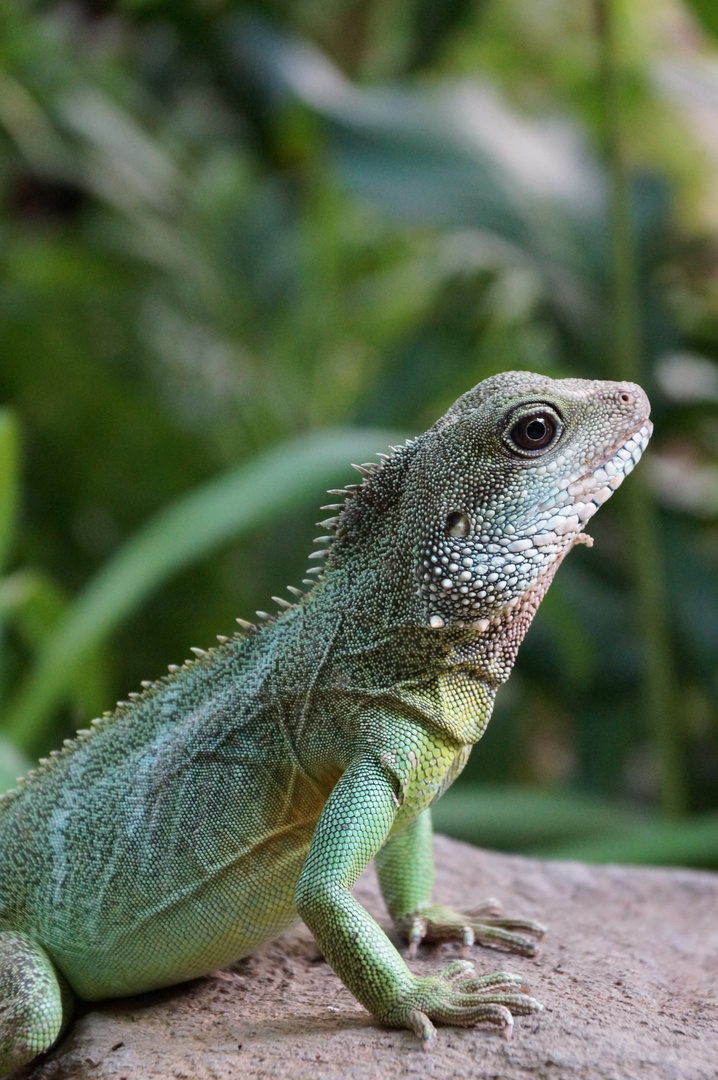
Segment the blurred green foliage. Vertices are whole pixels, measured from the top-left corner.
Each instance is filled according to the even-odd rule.
[[[653,401],[656,436],[646,463],[594,521],[595,549],[573,552],[548,594],[482,744],[436,814],[441,827],[468,840],[534,852],[718,867],[718,222],[710,211],[718,170],[700,112],[718,103],[718,32],[712,6],[702,1],[590,0],[530,6],[517,0],[215,0],[66,0],[62,3],[0,0],[0,395],[0,627],[0,781],[10,783],[28,753],[45,752],[109,703],[211,638],[301,578],[323,489],[347,482],[346,464],[426,427],[462,392],[495,371],[516,368],[587,377],[640,377]],[[621,304],[635,345],[631,360],[621,344]]]

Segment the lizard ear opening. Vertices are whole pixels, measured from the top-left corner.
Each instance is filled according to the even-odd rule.
[[[470,521],[468,517],[465,513],[456,511],[449,514],[446,519],[446,531],[448,536],[463,537],[468,535],[470,531]]]

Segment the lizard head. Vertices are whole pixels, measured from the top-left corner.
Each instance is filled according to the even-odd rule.
[[[416,566],[425,625],[440,630],[444,627],[472,628],[490,637],[514,622],[511,637],[521,639],[562,558],[575,543],[593,543],[582,529],[637,463],[652,433],[647,396],[636,383],[550,378],[526,372],[507,372],[488,379],[462,396],[417,444],[411,470],[421,494],[419,531],[423,534]],[[407,497],[415,507],[419,497],[409,476]]]

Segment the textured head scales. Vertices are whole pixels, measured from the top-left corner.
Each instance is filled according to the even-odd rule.
[[[634,383],[572,379],[556,380],[527,372],[507,372],[486,380],[460,398],[417,444],[411,470],[423,487],[418,529],[423,535],[416,566],[425,624],[440,631],[445,627],[471,628],[490,638],[503,637],[503,659],[510,665],[519,642],[562,557],[577,542],[591,542],[582,528],[637,463],[651,435],[650,406],[644,391]]]

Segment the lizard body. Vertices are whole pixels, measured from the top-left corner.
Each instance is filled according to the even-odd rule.
[[[374,856],[383,894],[395,923],[411,941],[410,956],[421,938],[481,943],[532,955],[543,928],[527,920],[503,920],[490,907],[468,914],[433,905],[430,806],[458,774],[488,723],[496,690],[508,677],[518,646],[559,563],[574,543],[588,541],[581,528],[636,463],[651,433],[648,399],[635,384],[561,380],[513,371],[487,380],[460,398],[432,429],[374,465],[361,467],[364,483],[350,486],[329,527],[325,566],[312,590],[263,626],[204,652],[96,722],[0,800],[0,1077],[53,1044],[70,1016],[72,992],[90,1000],[139,992],[196,977],[249,953],[302,916],[340,978],[364,1005],[386,1024],[412,1028],[428,1047],[434,1039],[432,1019],[462,1024],[488,1021],[508,1031],[512,1014],[539,1010],[518,975],[470,976],[468,962],[456,960],[436,976],[417,978],[349,890]]]

